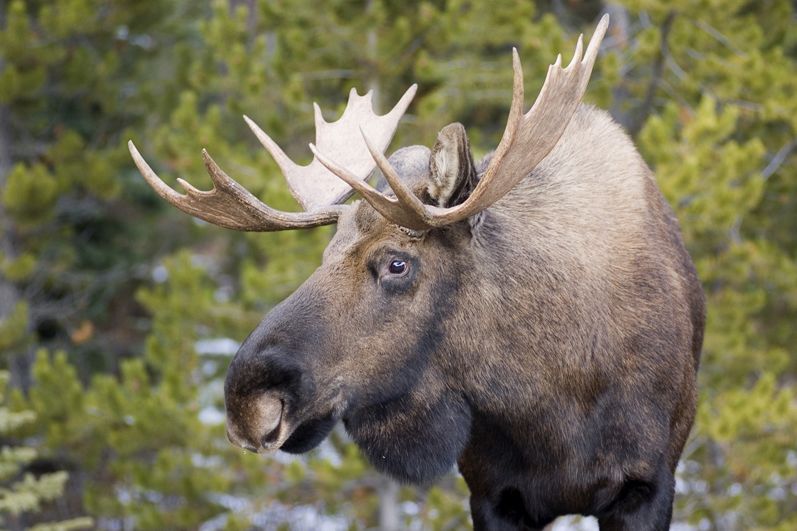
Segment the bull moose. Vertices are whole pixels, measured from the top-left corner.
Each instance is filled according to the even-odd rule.
[[[182,211],[222,227],[246,231],[272,231],[338,224],[319,267],[293,294],[271,310],[241,346],[228,368],[225,385],[228,439],[251,452],[305,452],[317,446],[340,420],[374,467],[403,482],[427,484],[457,464],[471,491],[470,508],[476,530],[539,529],[563,514],[595,515],[602,530],[666,530],[671,520],[675,468],[696,413],[696,377],[704,328],[704,296],[674,215],[657,188],[654,177],[624,131],[604,112],[580,103],[609,21],[604,15],[584,53],[580,37],[571,63],[563,69],[560,56],[550,68],[536,103],[525,113],[523,76],[517,50],[513,50],[513,95],[504,135],[494,153],[475,164],[463,126],[456,123],[442,128],[433,147],[405,146],[386,158],[384,152],[416,89],[413,85],[387,115],[374,114],[370,93],[360,97],[353,89],[341,120],[328,124],[315,104],[316,141],[310,165],[298,166],[249,118],[247,124],[276,161],[304,212],[274,211],[233,180],[203,151],[214,189],[203,192],[180,180],[187,193],[177,193],[159,179],[131,142],[129,148],[139,170],[158,194]],[[377,166],[388,186],[373,187],[366,181]],[[356,190],[364,200],[343,203]]]

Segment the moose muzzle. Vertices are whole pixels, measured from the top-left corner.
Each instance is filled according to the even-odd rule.
[[[235,445],[257,453],[279,449],[293,431],[289,413],[296,405],[301,394],[302,370],[284,348],[272,346],[264,348],[263,342],[258,340],[258,329],[244,343],[230,364],[225,381],[225,404],[227,412],[227,437]]]
[[[239,447],[255,452],[277,449],[280,441],[283,426],[282,419],[284,408],[284,401],[271,393],[266,392],[251,400],[247,407],[248,417],[245,422],[233,422],[234,416],[228,414],[227,427],[227,436],[230,442]]]

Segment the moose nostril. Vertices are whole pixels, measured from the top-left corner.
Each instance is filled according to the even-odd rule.
[[[234,445],[256,453],[263,449],[277,449],[283,426],[284,401],[272,392],[266,392],[254,397],[250,397],[240,401],[233,417],[228,410],[227,431],[228,440]]]
[[[255,422],[253,422],[252,431],[259,438],[262,445],[265,446],[273,442],[278,438],[282,421],[284,406],[284,401],[270,393],[264,393],[253,402],[252,407],[252,412]]]

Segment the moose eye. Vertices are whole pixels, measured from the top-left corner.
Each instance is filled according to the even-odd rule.
[[[396,275],[402,275],[406,272],[408,268],[407,263],[403,260],[395,259],[390,262],[388,269],[391,274]]]

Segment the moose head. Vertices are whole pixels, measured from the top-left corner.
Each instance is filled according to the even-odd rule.
[[[188,214],[232,230],[271,231],[338,224],[319,267],[294,293],[275,307],[243,343],[229,366],[225,384],[228,438],[233,444],[254,451],[304,452],[318,445],[340,420],[374,466],[400,480],[424,484],[458,463],[472,491],[475,523],[486,528],[501,520],[533,528],[564,512],[614,511],[647,496],[656,507],[671,505],[672,473],[694,414],[695,338],[702,333],[700,295],[685,297],[699,287],[670,212],[629,140],[603,113],[580,106],[608,21],[604,15],[585,52],[580,37],[568,67],[557,57],[534,104],[525,112],[523,76],[517,50],[513,50],[513,96],[503,136],[492,156],[476,164],[463,126],[455,123],[442,128],[433,147],[411,146],[383,155],[417,88],[413,85],[386,116],[373,113],[370,93],[360,97],[353,89],[341,119],[328,124],[316,104],[314,158],[307,167],[294,164],[268,135],[246,116],[246,122],[277,163],[304,212],[279,212],[262,203],[202,152],[215,188],[203,192],[180,179],[185,195],[162,183],[131,142],[129,151],[145,179],[161,197]],[[377,167],[390,189],[377,190],[366,181]],[[653,325],[659,308],[672,308],[671,323]],[[641,355],[639,376],[620,362]],[[664,394],[660,402],[643,400],[653,387]],[[648,368],[647,348],[661,358]],[[363,200],[343,204],[355,190]],[[592,415],[609,415],[606,427]]]
[[[469,439],[471,416],[460,382],[468,372],[478,371],[476,360],[462,356],[475,347],[461,344],[471,338],[482,316],[466,305],[454,304],[466,292],[480,293],[478,271],[496,263],[479,255],[486,251],[474,248],[483,212],[510,191],[552,150],[567,126],[584,93],[608,22],[604,18],[584,55],[580,37],[570,66],[561,68],[561,54],[550,68],[539,97],[528,112],[523,112],[524,92],[523,75],[517,51],[513,50],[513,97],[503,139],[480,176],[473,161],[464,127],[455,123],[442,130],[432,151],[419,146],[398,150],[389,161],[383,154],[417,88],[412,85],[389,113],[380,117],[372,111],[371,92],[361,97],[353,89],[341,120],[329,124],[315,104],[316,143],[309,146],[315,157],[308,166],[297,166],[262,129],[246,116],[247,124],[276,161],[305,213],[281,212],[268,207],[231,178],[204,152],[205,164],[216,187],[205,193],[180,179],[187,195],[178,194],[159,179],[130,142],[129,148],[141,173],[161,196],[183,211],[216,225],[243,231],[268,231],[314,227],[337,222],[339,228],[324,253],[322,265],[297,291],[272,310],[241,346],[229,368],[225,385],[229,440],[255,452],[278,449],[300,453],[315,447],[340,419],[377,467],[409,481],[423,481],[449,470]],[[377,165],[395,196],[379,192],[365,181]],[[356,189],[366,202],[341,205]]]

